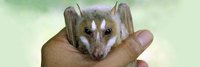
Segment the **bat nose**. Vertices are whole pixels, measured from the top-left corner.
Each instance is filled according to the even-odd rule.
[[[104,56],[104,49],[101,47],[103,47],[101,43],[100,44],[100,40],[99,43],[98,41],[94,48],[94,51],[92,53],[93,58],[96,60],[101,60]]]
[[[92,54],[95,60],[101,60],[103,58],[103,54],[99,52],[99,53],[92,52],[94,53]]]

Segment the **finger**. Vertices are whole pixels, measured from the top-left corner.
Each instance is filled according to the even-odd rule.
[[[42,51],[42,62],[41,66],[44,67],[67,67],[65,66],[74,67],[87,67],[92,64],[94,63],[91,59],[90,61],[90,56],[83,55],[74,47],[70,44],[68,42],[66,38],[66,31],[64,27],[61,31],[52,38],[44,45],[43,44]]]
[[[66,29],[65,26],[62,30],[49,40],[43,47],[48,46],[54,46],[54,48],[58,46],[61,46],[66,48],[64,49],[75,53],[80,53],[77,49],[70,44],[67,39]]]
[[[135,33],[135,35],[140,44],[142,45],[145,50],[148,46],[149,46],[153,39],[153,35],[150,31],[146,30],[142,30],[138,31],[138,33]]]
[[[67,36],[66,32],[66,28],[64,27],[60,32],[55,35],[52,39],[60,40],[64,42],[68,42],[67,39],[66,35]]]
[[[142,60],[137,60],[137,63],[138,67],[148,67],[148,66],[147,62],[146,62]]]
[[[100,61],[97,65],[99,64],[100,65],[108,65],[114,67],[124,66],[131,62],[131,61],[136,60],[137,57],[149,46],[153,39],[153,36],[151,32],[147,30],[142,30],[140,31],[139,31],[134,34],[133,34],[124,40],[123,40],[121,44],[112,50],[104,60]],[[114,63],[109,63],[112,62]]]

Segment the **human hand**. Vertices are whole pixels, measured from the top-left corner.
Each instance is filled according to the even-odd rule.
[[[66,30],[64,27],[64,29],[59,32],[59,33],[52,38],[45,44],[43,45],[42,50],[42,62],[41,66],[44,67],[91,67],[107,67],[105,66],[114,67],[124,66],[126,65],[137,58],[151,43],[153,39],[153,35],[149,31],[145,30],[138,31],[131,35],[129,37],[122,41],[122,42],[120,45],[113,49],[111,51],[106,58],[100,61],[96,61],[92,60],[88,54],[83,54],[76,49],[76,48],[69,44],[69,43],[66,37]],[[138,61],[138,67],[148,67],[148,65],[145,61],[139,60]]]

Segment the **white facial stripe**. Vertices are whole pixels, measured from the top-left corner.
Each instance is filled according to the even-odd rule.
[[[116,41],[117,36],[115,36],[110,39],[109,40],[107,44],[108,48],[109,47],[113,46]]]
[[[97,33],[97,40],[101,39],[98,37],[100,36],[98,31]]]
[[[96,25],[94,20],[93,19],[91,26],[93,31],[96,30]]]
[[[104,18],[101,24],[101,28],[100,26],[101,30],[103,30],[105,29],[106,22]]]
[[[87,39],[85,38],[87,37],[81,36],[80,37],[80,38],[82,42],[86,47],[88,50],[90,45]]]

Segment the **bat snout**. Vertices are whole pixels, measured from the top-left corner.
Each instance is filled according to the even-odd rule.
[[[103,59],[104,55],[102,52],[93,52],[92,55],[95,60],[99,60]]]
[[[103,59],[105,54],[103,53],[105,53],[104,50],[99,47],[95,47],[94,52],[93,50],[92,55],[95,60],[99,60]]]

